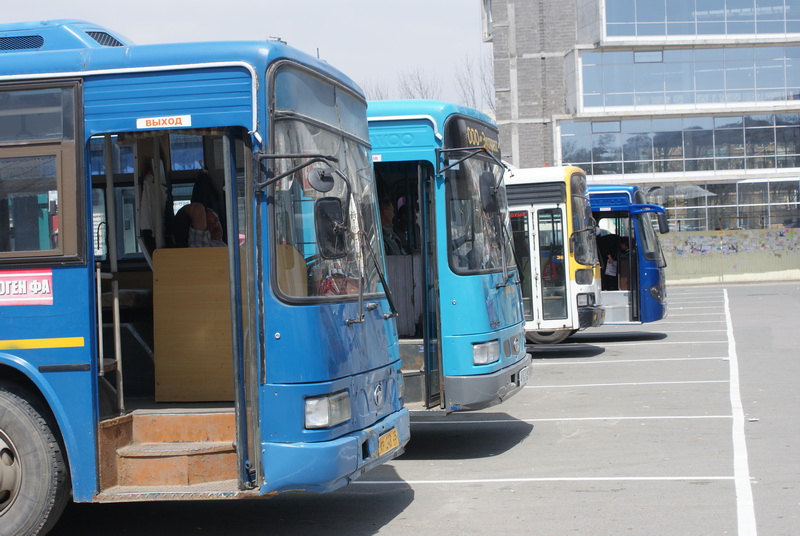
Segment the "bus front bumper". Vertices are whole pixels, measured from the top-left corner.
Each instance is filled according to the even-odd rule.
[[[593,306],[578,307],[578,313],[580,330],[591,327],[598,327],[603,325],[605,318],[605,311],[604,307],[597,305]]]
[[[481,409],[495,405],[520,391],[527,383],[530,377],[532,368],[530,354],[526,354],[524,358],[510,366],[491,374],[460,376],[444,376],[444,391],[446,398],[446,411],[473,410]]]
[[[410,438],[410,423],[408,409],[402,408],[369,427],[333,440],[316,443],[284,443],[262,442],[262,453],[265,479],[259,493],[299,490],[326,492],[339,488],[362,476],[366,472],[402,454]],[[385,452],[380,452],[380,448],[394,443],[381,438],[397,439],[397,445]]]

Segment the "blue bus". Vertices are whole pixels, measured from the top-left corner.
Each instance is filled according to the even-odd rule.
[[[397,322],[405,388],[405,403],[411,410],[449,412],[489,407],[516,393],[527,383],[530,373],[530,356],[526,352],[519,277],[511,243],[497,128],[488,116],[472,109],[432,100],[369,101],[368,114],[387,266],[387,276],[398,313]]]
[[[0,533],[20,535],[47,533],[68,501],[103,502],[226,499],[265,495],[284,490],[332,491],[400,454],[409,438],[409,413],[403,406],[396,315],[386,294],[365,101],[356,84],[328,64],[277,41],[137,45],[103,27],[83,21],[63,20],[0,25],[0,354]]]
[[[669,232],[669,228],[665,209],[660,206],[646,203],[644,191],[639,186],[624,185],[590,184],[588,189],[593,218],[597,223],[597,245],[601,266],[601,304],[605,310],[605,324],[640,324],[659,320],[667,316],[667,298],[665,272],[666,264],[657,234]],[[657,222],[658,232],[653,222],[654,216]]]

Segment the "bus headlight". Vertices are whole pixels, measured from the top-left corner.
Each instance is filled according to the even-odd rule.
[[[664,297],[663,296],[661,292],[661,287],[659,286],[653,286],[649,288],[649,292],[654,299],[660,303],[663,302]]]
[[[514,335],[511,340],[512,350],[514,355],[518,354],[520,350],[520,342],[521,338],[520,335]]]
[[[332,427],[347,421],[351,418],[351,410],[349,393],[345,391],[319,397],[305,398],[305,429],[316,429]]]
[[[576,296],[577,302],[578,307],[584,307],[594,305],[594,295],[592,294],[581,293]]]
[[[483,365],[492,363],[498,361],[500,352],[498,341],[489,342],[477,344],[473,344],[473,363],[476,365]]]
[[[580,269],[576,270],[575,275],[575,279],[577,284],[582,285],[587,285],[591,284],[594,278],[594,273],[593,269],[590,268],[586,269]]]

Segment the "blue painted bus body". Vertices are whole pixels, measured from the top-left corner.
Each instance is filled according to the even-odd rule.
[[[259,453],[265,471],[258,484],[261,493],[291,489],[330,490],[345,484],[367,470],[397,455],[409,438],[408,414],[398,396],[399,357],[395,324],[380,316],[389,309],[385,297],[377,298],[378,310],[368,311],[363,323],[347,327],[345,321],[358,315],[356,299],[337,303],[291,304],[278,298],[271,287],[271,248],[250,248],[252,264],[265,266],[258,282],[264,305],[253,312],[264,346],[255,338],[258,373],[264,380],[259,387]],[[237,43],[202,43],[76,48],[65,50],[36,50],[0,55],[0,88],[43,81],[79,80],[80,92],[76,143],[83,147],[92,136],[138,131],[136,118],[191,115],[191,129],[240,128],[247,132],[254,151],[276,151],[267,146],[271,127],[266,104],[273,90],[268,79],[268,70],[281,60],[310,68],[347,86],[357,88],[349,78],[327,64],[277,41]],[[79,227],[84,233],[76,260],[28,263],[0,259],[0,278],[33,268],[52,273],[52,305],[7,305],[0,308],[0,379],[24,377],[40,392],[52,412],[66,451],[74,501],[91,501],[98,492],[98,355],[96,284],[92,246],[92,202],[87,147],[78,165]],[[337,391],[348,391],[353,402],[352,419],[331,429],[310,430],[303,429],[303,398]],[[390,429],[398,430],[400,450],[384,457],[365,457],[364,452],[375,452],[379,435]],[[246,211],[261,216],[260,237],[270,236],[266,198],[258,198]],[[387,402],[379,408],[368,399],[377,385],[381,385]],[[17,35],[20,25],[0,25],[0,38]]]
[[[668,309],[666,293],[665,265],[662,252],[652,225],[651,215],[665,213],[664,208],[656,205],[649,205],[644,202],[644,192],[637,186],[623,185],[589,184],[590,200],[594,217],[598,221],[606,217],[617,217],[630,222],[628,229],[633,239],[632,249],[636,255],[631,281],[631,289],[639,304],[634,304],[630,323],[645,323],[657,321],[666,317]],[[607,317],[606,324],[617,323]]]
[[[422,298],[431,300],[426,313],[429,322],[438,323],[439,345],[431,345],[430,337],[410,338],[410,344],[424,343],[428,352],[440,351],[443,398],[438,405],[429,401],[428,408],[440,407],[448,411],[479,408],[494,404],[515,393],[528,381],[530,358],[525,349],[520,285],[514,268],[510,276],[499,269],[483,273],[458,273],[448,260],[451,253],[448,249],[448,212],[445,173],[437,173],[437,150],[447,149],[444,131],[459,118],[494,128],[494,123],[488,116],[473,109],[439,101],[421,100],[402,101],[371,101],[368,106],[369,132],[375,165],[380,170],[382,165],[417,164],[431,174],[429,186],[419,186],[427,202],[420,201],[421,219],[428,218],[429,224],[428,234],[421,239],[422,271],[430,275],[425,287],[431,290]],[[473,359],[473,345],[496,340],[501,347],[499,360],[490,364],[474,364]],[[515,340],[520,342],[514,350],[509,351],[507,344]],[[502,216],[507,217],[507,204],[502,197]],[[395,294],[410,292],[402,288],[393,290]],[[382,175],[378,170],[379,190]],[[435,251],[427,250],[431,243]],[[509,248],[508,259],[513,258]]]

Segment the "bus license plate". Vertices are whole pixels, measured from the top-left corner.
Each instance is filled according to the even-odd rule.
[[[519,380],[519,386],[521,387],[525,386],[528,382],[530,374],[530,368],[526,366],[520,369],[518,376]]]
[[[387,453],[396,448],[399,447],[399,438],[397,430],[393,428],[389,431],[379,436],[378,445],[378,456],[382,456]]]

